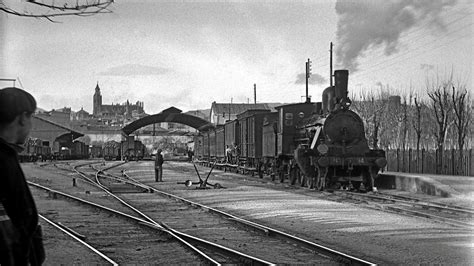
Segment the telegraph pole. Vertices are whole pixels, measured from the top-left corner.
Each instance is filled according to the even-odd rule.
[[[330,42],[330,87],[334,86],[333,85],[333,78],[332,80],[333,74],[333,65],[332,60],[333,62],[332,58],[333,48],[333,44],[334,43]]]
[[[228,120],[230,121],[231,115],[231,107],[233,102],[233,98],[231,96],[231,103],[229,105],[229,111],[228,118],[229,116]]]
[[[308,93],[308,79],[310,78],[311,72],[311,62],[309,58],[308,57],[308,61],[306,63],[306,103],[310,103],[310,99]]]
[[[257,103],[256,98],[256,84],[254,84],[254,104],[256,104]]]

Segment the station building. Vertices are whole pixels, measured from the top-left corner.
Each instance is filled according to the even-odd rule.
[[[32,128],[30,133],[30,137],[39,139],[43,141],[43,145],[51,147],[53,152],[59,152],[62,147],[71,147],[75,139],[76,139],[85,135],[72,129],[68,127],[43,118],[44,117],[34,115],[32,118]]]

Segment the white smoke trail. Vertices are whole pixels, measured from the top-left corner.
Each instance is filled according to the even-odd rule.
[[[401,34],[425,21],[430,25],[439,29],[444,29],[444,22],[441,16],[441,12],[455,4],[457,0],[393,0],[389,1],[379,0],[365,0],[361,1],[349,0],[338,0],[335,7],[337,13],[339,17],[337,28],[337,42],[336,46],[337,64],[354,72],[358,69],[358,58],[371,48],[384,47],[384,54],[389,55],[398,52],[399,40]]]

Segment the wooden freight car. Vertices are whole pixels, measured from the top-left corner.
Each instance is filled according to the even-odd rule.
[[[215,156],[217,161],[220,162],[224,162],[225,160],[225,135],[224,126],[218,126],[215,130],[215,135],[216,135],[215,139],[216,145],[216,152],[215,150],[216,155]]]
[[[210,156],[209,141],[209,133],[207,130],[206,132],[202,132],[203,139],[202,140],[202,160],[209,161]]]
[[[262,161],[262,126],[264,118],[271,110],[261,110],[248,110],[241,114],[237,115],[238,120],[240,125],[240,155],[240,159],[242,164],[249,168],[257,168]]]
[[[273,112],[271,113],[265,114],[262,126],[263,126],[262,131],[263,132],[262,137],[262,158],[275,158],[277,155],[277,140],[278,112]]]
[[[240,130],[239,121],[240,120],[236,119],[235,120],[227,121],[225,125],[224,124],[225,137],[224,142],[225,140],[225,147],[231,147],[229,148],[238,147],[240,144]]]
[[[90,154],[91,158],[99,158],[103,157],[103,150],[101,146],[97,145],[92,145],[90,148]]]
[[[130,139],[121,142],[121,148],[123,152],[123,157],[127,160],[142,160],[146,152],[146,148],[144,144],[140,141],[139,140],[135,140],[132,138],[128,138]]]
[[[121,158],[121,146],[119,142],[115,141],[112,140],[105,143],[103,149],[103,155],[105,160],[120,160]]]
[[[216,133],[215,129],[212,129],[208,131],[208,136],[209,136],[208,140],[209,150],[209,160],[211,161],[215,161],[217,157],[217,150],[216,137]]]
[[[203,135],[201,134],[197,134],[199,135],[194,136],[194,158],[198,160],[202,160],[203,158]]]
[[[74,141],[71,146],[70,149],[70,159],[88,159],[89,157],[89,149],[88,145],[83,142],[79,141]]]
[[[31,138],[31,137],[25,142],[24,146],[24,150],[23,151],[19,153],[19,157],[20,161],[25,162],[30,162],[39,160],[43,160],[43,161],[52,156],[52,150],[50,146],[48,141],[44,141],[40,139],[36,138]]]

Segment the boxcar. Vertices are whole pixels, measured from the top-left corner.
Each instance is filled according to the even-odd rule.
[[[209,154],[209,160],[215,160],[217,156],[216,136],[216,132],[214,129],[210,129],[208,132]]]
[[[224,124],[225,138],[225,146],[234,147],[238,147],[239,144],[240,146],[240,127],[238,119],[234,119],[236,120],[227,121],[225,125]]]
[[[249,110],[237,115],[240,126],[240,149],[241,151],[240,156],[241,160],[245,161],[245,164],[250,167],[255,167],[260,159],[262,158],[262,131],[263,119],[266,114],[270,113],[270,110]]]
[[[92,158],[99,158],[103,156],[103,151],[101,146],[94,145],[90,147],[90,154]]]
[[[121,158],[121,146],[119,142],[113,141],[109,141],[104,144],[103,153],[103,155],[105,160],[120,160]]]
[[[21,162],[35,161],[39,159],[44,160],[51,157],[52,153],[52,150],[50,146],[48,141],[42,141],[41,139],[35,138],[28,138],[24,145],[24,149],[19,154],[19,158]]]
[[[237,116],[237,117],[241,126],[240,125],[241,153],[240,158],[245,162],[246,166],[251,167],[256,167],[261,160],[262,156],[262,127],[264,118],[266,114],[270,113],[270,110],[249,110]]]
[[[200,160],[203,158],[203,135],[199,134],[195,136],[194,137],[194,157]]]
[[[278,112],[273,112],[271,113],[265,114],[263,121],[262,136],[262,158],[275,158],[277,155],[277,134],[278,116]]]
[[[215,139],[216,145],[216,158],[218,161],[223,162],[225,159],[225,135],[224,126],[218,126],[215,131],[215,135],[216,135]]]
[[[89,149],[88,145],[83,142],[79,141],[74,141],[71,146],[70,149],[70,153],[71,159],[85,159],[89,157]]]
[[[121,147],[125,158],[131,160],[136,160],[143,159],[145,152],[145,145],[139,140],[134,140],[134,137],[130,137],[126,140],[121,142]]]
[[[206,132],[202,132],[203,137],[202,144],[202,156],[203,160],[209,160],[210,155],[209,144],[209,133],[207,130]]]

